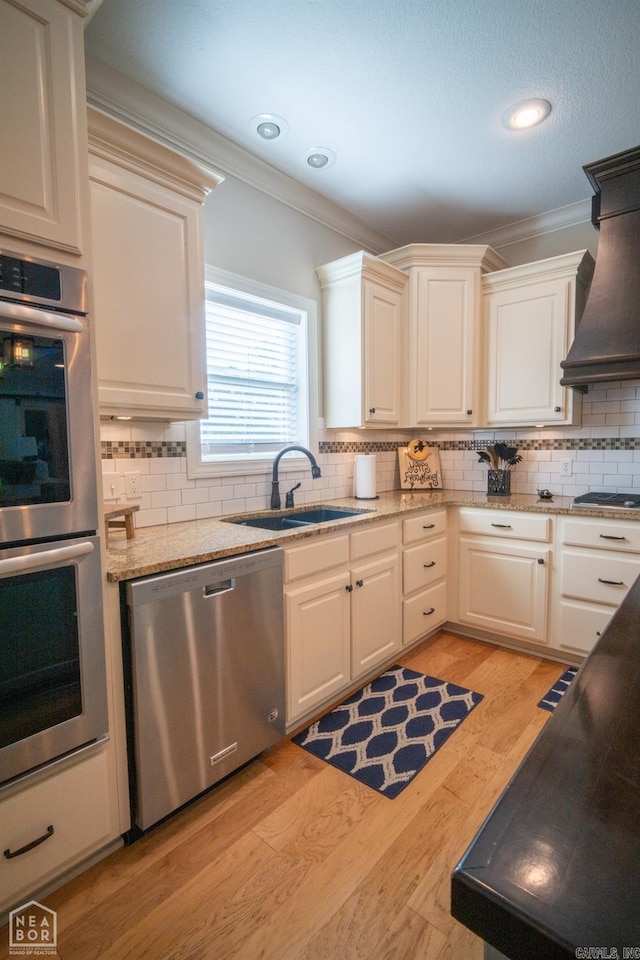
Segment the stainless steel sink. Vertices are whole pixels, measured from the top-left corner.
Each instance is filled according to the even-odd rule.
[[[322,506],[305,510],[296,510],[263,516],[243,516],[232,518],[226,518],[228,522],[271,530],[288,530],[325,522],[353,517],[370,512],[366,510]]]

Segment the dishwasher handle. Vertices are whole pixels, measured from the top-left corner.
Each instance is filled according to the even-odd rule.
[[[236,578],[229,578],[229,579],[212,584],[205,585],[202,589],[202,595],[204,599],[215,597],[234,590],[236,587]]]

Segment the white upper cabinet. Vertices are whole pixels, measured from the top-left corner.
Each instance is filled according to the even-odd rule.
[[[481,332],[482,274],[505,266],[505,261],[489,247],[478,245],[411,244],[383,255],[382,259],[407,272],[410,276],[405,357],[406,381],[406,426],[478,426],[481,422],[482,352]]]
[[[177,420],[199,419],[207,413],[207,397],[205,347],[204,272],[201,232],[202,205],[209,191],[221,181],[216,174],[96,110],[89,109],[90,176],[93,244],[94,313],[96,336],[99,403],[101,415],[138,417],[146,419]]]
[[[325,406],[325,423],[330,428],[398,426],[402,417],[402,358],[403,292],[409,278],[401,271],[364,252],[360,252],[317,268],[323,294]]]
[[[22,252],[29,243],[40,244],[76,255],[81,252],[81,189],[86,182],[86,125],[83,118],[85,92],[82,18],[86,4],[77,0],[62,3],[57,0],[0,0],[0,126],[2,141],[0,149],[0,233],[20,239],[17,250]]]
[[[566,356],[572,341],[593,272],[594,262],[588,252],[581,251],[485,275],[482,279],[485,303],[487,358],[487,398],[486,421],[488,425],[518,425],[573,424],[579,422],[581,397],[573,389],[560,387],[561,370],[560,363]]]

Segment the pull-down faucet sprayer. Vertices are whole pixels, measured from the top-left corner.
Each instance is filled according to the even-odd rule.
[[[312,453],[304,447],[297,445],[289,445],[279,451],[274,460],[272,476],[272,488],[270,504],[271,509],[281,509],[281,502],[279,490],[278,469],[280,460],[283,455],[291,451],[299,451],[307,456],[311,465],[312,478],[316,479],[321,477],[321,471]]]

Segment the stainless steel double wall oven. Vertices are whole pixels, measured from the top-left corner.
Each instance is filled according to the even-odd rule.
[[[98,506],[86,280],[85,271],[0,250],[0,789],[35,770],[106,736],[107,719]]]

